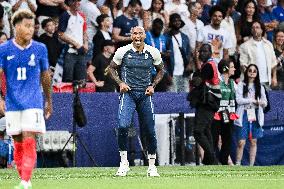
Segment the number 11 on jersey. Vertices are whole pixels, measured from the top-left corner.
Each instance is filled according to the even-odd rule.
[[[24,67],[18,67],[17,70],[17,80],[26,80],[27,79],[26,74],[26,68]]]

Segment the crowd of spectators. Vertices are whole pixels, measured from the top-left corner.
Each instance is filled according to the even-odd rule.
[[[284,75],[282,64],[283,60],[284,38],[284,29],[282,21],[284,21],[284,0],[190,0],[81,0],[0,0],[0,17],[1,43],[3,38],[13,38],[13,30],[10,23],[11,14],[19,9],[29,9],[37,15],[36,26],[36,31],[34,35],[34,40],[39,40],[47,45],[51,69],[54,70],[59,57],[64,52],[63,76],[62,82],[71,82],[75,80],[87,79],[95,84],[97,89],[108,84],[109,80],[101,81],[96,77],[107,79],[101,75],[108,73],[100,69],[104,73],[99,73],[96,67],[106,68],[111,58],[107,57],[108,61],[102,61],[103,67],[96,62],[102,55],[105,47],[104,42],[111,40],[114,47],[118,48],[131,42],[130,33],[131,28],[138,25],[144,27],[147,33],[146,43],[159,49],[162,54],[165,65],[166,73],[163,80],[157,88],[158,91],[187,92],[190,73],[201,67],[198,58],[198,51],[201,45],[208,43],[213,47],[213,58],[217,64],[223,58],[233,60],[236,70],[233,77],[237,83],[242,78],[247,65],[255,64],[259,67],[261,83],[272,89],[283,89]],[[252,36],[261,35],[260,41],[256,41]],[[116,87],[110,87],[114,92]],[[91,64],[92,68],[88,69]]]

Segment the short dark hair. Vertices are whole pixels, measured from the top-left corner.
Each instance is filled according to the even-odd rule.
[[[22,22],[23,19],[33,19],[34,21],[35,17],[34,13],[33,13],[30,11],[25,9],[21,9],[17,11],[13,14],[12,19],[12,25],[14,26],[18,23]]]
[[[226,15],[224,10],[221,6],[217,5],[213,6],[209,11],[209,15],[211,19],[213,15],[213,14],[218,11],[222,13],[222,17],[225,18]]]
[[[98,28],[101,28],[102,24],[101,24],[104,20],[104,19],[109,17],[110,16],[106,14],[103,14],[99,15],[96,19],[97,25],[98,23]]]
[[[217,4],[220,5],[222,7],[225,13],[229,10],[227,9],[234,7],[235,4],[233,0],[222,0]]]
[[[130,0],[128,6],[129,8],[129,6],[134,7],[137,5],[142,6],[142,4],[140,0]]]
[[[44,19],[41,24],[41,27],[44,29],[49,22],[53,22],[55,21],[51,18],[46,18],[48,19]]]
[[[164,23],[163,22],[160,18],[157,18],[152,21],[152,26],[155,25],[159,25],[163,27]]]
[[[2,19],[4,15],[4,8],[0,3],[0,18]]]

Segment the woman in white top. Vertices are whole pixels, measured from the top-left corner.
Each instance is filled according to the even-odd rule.
[[[236,113],[239,115],[239,119],[234,122],[237,127],[237,131],[238,141],[236,161],[236,165],[240,165],[242,159],[244,147],[247,139],[251,140],[250,141],[250,148],[249,153],[250,155],[249,160],[250,166],[254,165],[256,155],[257,147],[257,139],[263,137],[263,132],[262,127],[264,124],[264,115],[263,110],[267,105],[267,100],[264,87],[260,83],[258,67],[254,64],[250,64],[247,68],[244,74],[244,81],[239,83],[237,88],[236,95],[236,99],[238,106]]]

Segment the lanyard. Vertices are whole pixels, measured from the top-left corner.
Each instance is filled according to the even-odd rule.
[[[152,46],[158,48],[156,46],[153,38],[151,32],[149,32],[151,42]],[[159,47],[160,45],[159,51],[162,52],[162,40],[160,35],[159,38]]]

